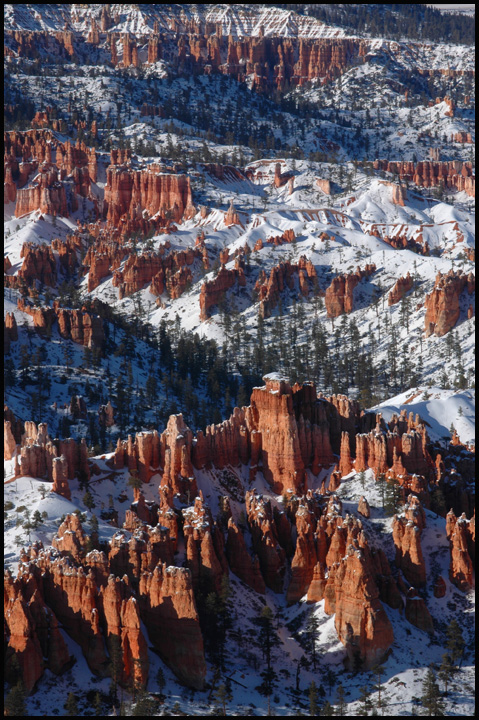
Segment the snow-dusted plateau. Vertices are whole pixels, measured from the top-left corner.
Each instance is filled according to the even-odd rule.
[[[6,4],[4,8],[4,396],[5,698],[7,715],[474,715],[475,179],[474,15],[422,5],[70,5]]]

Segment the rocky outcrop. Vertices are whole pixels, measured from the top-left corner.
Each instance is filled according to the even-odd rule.
[[[250,587],[261,594],[265,594],[265,584],[260,569],[258,557],[252,558],[248,552],[242,531],[231,517],[228,522],[228,533],[226,545],[226,554],[231,571]]]
[[[466,288],[469,294],[473,293],[475,288],[475,276],[471,273],[467,276],[460,271],[456,272],[451,269],[445,276],[438,272],[432,292],[426,296],[425,303],[426,310],[425,323],[426,338],[432,334],[439,337],[443,336],[455,326],[460,316],[460,300],[461,294]]]
[[[408,271],[406,277],[400,277],[396,282],[393,288],[389,293],[388,298],[388,305],[391,306],[396,304],[412,289],[413,285],[413,280]]]
[[[8,646],[10,654],[7,650],[6,664],[8,673],[9,663],[14,655],[17,661],[26,692],[31,693],[44,671],[44,665],[42,649],[35,630],[35,624],[26,602],[20,596],[6,603],[4,614],[5,620],[8,630]]]
[[[160,167],[156,165],[150,165],[147,170],[132,170],[131,168],[112,164],[107,169],[107,180],[105,188],[104,205],[106,218],[113,226],[118,227],[121,221],[128,217],[134,217],[146,211],[150,217],[159,213],[163,220],[171,219],[177,222],[181,220],[186,210],[191,216],[192,208],[192,199],[189,176],[185,175],[174,175],[161,172]]]
[[[347,554],[339,563],[334,574],[335,602],[335,626],[340,640],[346,647],[350,669],[361,667],[365,669],[372,668],[383,660],[394,639],[392,627],[379,599],[379,592],[365,554],[356,542],[348,547]]]
[[[166,486],[173,492],[192,500],[197,494],[197,487],[191,460],[191,450],[193,438],[193,433],[186,425],[181,414],[170,416],[166,429],[161,436],[161,456],[165,460],[161,485]]]
[[[412,182],[420,187],[434,187],[440,185],[449,188],[464,191],[470,196],[475,197],[475,180],[472,173],[472,166],[470,162],[454,161],[443,162],[431,161],[422,161],[415,163],[411,161],[399,161],[375,160],[373,164],[374,169],[392,173],[397,176],[401,182]]]
[[[370,508],[369,504],[367,500],[363,495],[359,500],[357,512],[363,516],[363,517],[368,518],[370,517]]]
[[[297,535],[296,549],[291,564],[291,579],[286,596],[287,603],[292,604],[296,602],[307,593],[309,599],[316,596],[320,593],[320,570],[316,572],[317,578],[315,587],[309,592],[310,587],[318,561],[314,539],[314,532],[316,525],[315,515],[305,505],[300,505],[295,515]]]
[[[445,596],[447,589],[446,582],[442,576],[438,576],[435,581],[433,587],[433,593],[435,598],[441,598]]]
[[[58,179],[57,169],[45,164],[38,175],[34,180],[31,187],[18,189],[16,195],[15,217],[20,217],[35,210],[39,210],[43,213],[58,216],[68,217],[68,213],[66,194],[64,185]]]
[[[54,302],[54,308],[58,322],[58,327],[60,335],[64,338],[83,345],[91,349],[102,349],[104,342],[103,320],[89,312],[84,308],[81,310],[75,310],[60,308]]]
[[[224,545],[223,536],[214,522],[209,509],[205,504],[200,491],[200,496],[195,498],[194,505],[182,511],[184,517],[183,530],[187,552],[187,563],[192,573],[193,587],[200,581],[207,592],[213,591],[219,594],[221,590],[223,578],[228,572],[226,560],[224,554]]]
[[[425,602],[423,598],[421,598],[415,588],[410,588],[407,593],[406,598],[405,613],[405,617],[411,624],[429,634],[434,634],[434,628],[433,621]]]
[[[35,245],[32,243],[24,243],[21,250],[20,257],[24,259],[22,265],[18,272],[18,277],[24,279],[29,286],[36,280],[40,282],[53,288],[56,284],[57,275],[56,262],[53,252],[52,247],[48,245]]]
[[[141,614],[148,629],[150,640],[158,650],[164,660],[183,683],[197,689],[203,689],[206,676],[206,667],[202,637],[194,597],[190,570],[183,568],[169,567],[159,564],[151,573],[142,573],[139,588]]]
[[[224,266],[221,267],[217,275],[213,280],[207,281],[201,287],[199,302],[200,302],[200,318],[203,322],[208,319],[212,307],[219,304],[223,300],[226,291],[238,284],[239,288],[246,286],[246,278],[244,272],[243,264],[240,258],[236,258],[234,269],[229,270]]]
[[[392,191],[391,196],[392,203],[400,206],[404,206],[407,198],[407,190],[405,186],[400,184],[392,183],[388,183],[388,184]]]
[[[267,481],[272,485],[275,492],[280,493],[284,490],[291,489],[295,491],[302,488],[304,481],[304,462],[302,456],[298,428],[293,408],[293,394],[288,382],[272,376],[264,378],[266,384],[264,388],[254,388],[251,398],[251,405],[250,412],[255,430],[260,433],[261,447],[262,471]]]
[[[98,410],[99,420],[100,425],[104,427],[111,427],[115,424],[114,415],[114,409],[109,400],[106,405],[101,405]]]
[[[424,511],[417,497],[410,495],[406,506],[404,515],[395,515],[393,521],[393,539],[396,549],[396,564],[402,571],[407,581],[416,588],[426,586],[426,568],[421,546],[421,532],[425,524],[425,516]]]
[[[451,557],[449,575],[450,580],[463,592],[468,592],[473,586],[473,563],[471,559],[470,551],[474,546],[474,518],[469,522],[464,514],[457,519],[455,515],[451,509],[446,517],[446,532],[449,540]]]
[[[63,456],[52,458],[52,477],[53,483],[51,491],[56,493],[64,497],[69,500],[71,500],[71,493],[68,481],[68,463],[66,458]]]
[[[354,305],[353,291],[363,278],[367,278],[374,273],[376,269],[375,265],[366,265],[364,270],[357,268],[356,272],[345,275],[340,275],[333,278],[331,284],[326,290],[325,299],[325,303],[328,316],[332,318],[337,317],[344,313],[348,313],[352,312]]]
[[[308,297],[310,293],[316,290],[317,286],[317,275],[316,270],[311,261],[302,256],[297,264],[291,264],[289,261],[283,262],[271,269],[269,279],[263,269],[260,273],[255,288],[260,305],[259,311],[261,316],[265,318],[270,316],[272,311],[276,306],[279,300],[281,293],[287,288],[294,290],[296,283],[303,296]]]
[[[13,434],[11,421],[7,420],[4,420],[4,460],[11,460],[14,455],[15,455],[17,447],[16,440]]]
[[[73,439],[51,441],[48,435],[47,424],[41,423],[37,427],[35,423],[27,421],[25,425],[25,433],[21,439],[20,455],[15,458],[15,477],[26,476],[41,478],[46,478],[54,482],[53,489],[69,499],[70,495],[68,480],[77,476],[88,479],[90,476],[87,447],[84,438],[79,444]]]
[[[283,584],[286,567],[286,557],[284,549],[280,545],[277,531],[270,503],[265,500],[253,490],[247,492],[245,498],[246,512],[249,526],[251,531],[254,550],[259,559],[262,575],[267,586],[277,593],[281,593],[283,589]]]
[[[146,284],[151,283],[150,292],[155,295],[160,296],[166,291],[171,298],[177,299],[193,280],[193,274],[187,266],[191,266],[196,259],[203,259],[203,254],[200,248],[189,248],[184,251],[176,251],[165,255],[165,249],[163,245],[158,253],[145,252],[140,255],[132,253],[121,270],[114,270],[113,285],[119,288],[119,298],[122,299],[143,288]],[[107,265],[108,258],[101,254],[100,268],[95,262],[94,274],[92,284],[99,283],[100,279],[107,275],[110,269]]]

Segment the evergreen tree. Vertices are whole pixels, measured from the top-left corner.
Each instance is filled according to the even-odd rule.
[[[156,682],[158,686],[160,696],[163,697],[163,691],[165,687],[166,682],[162,668],[159,668],[156,675]]]
[[[86,507],[91,511],[95,506],[95,503],[92,494],[88,490],[83,497],[83,502]]]
[[[318,693],[317,689],[316,684],[312,681],[309,688],[309,711],[311,716],[316,716],[319,714]]]
[[[225,683],[221,683],[217,689],[214,696],[220,705],[223,717],[227,716],[227,704],[232,701],[233,697],[231,691],[227,687]]]
[[[359,708],[358,715],[363,716],[369,716],[369,711],[373,708],[372,703],[370,697],[370,692],[368,686],[362,686],[360,689],[360,695],[359,700],[361,704]]]
[[[326,702],[321,709],[321,716],[331,716],[335,715],[333,706],[327,701]]]
[[[343,687],[341,683],[337,688],[337,705],[336,714],[339,716],[344,716],[347,708],[347,704],[345,700],[345,695]]]
[[[456,666],[456,661],[462,659],[465,647],[465,641],[460,627],[457,620],[453,619],[446,630],[447,638],[446,646],[452,663]]]
[[[451,661],[450,655],[446,653],[442,655],[442,662],[438,674],[439,679],[444,683],[444,695],[447,696],[447,692],[448,684],[452,676],[454,671],[454,667]]]
[[[444,711],[445,705],[441,698],[441,696],[432,667],[430,666],[427,671],[425,678],[422,685],[422,690],[421,703],[428,716],[444,716]]]
[[[132,712],[132,716],[142,717],[155,716],[157,715],[158,705],[156,701],[152,698],[148,696],[148,694],[144,692],[140,692],[135,705]]]
[[[20,679],[17,684],[10,690],[5,699],[4,711],[5,715],[15,717],[22,717],[28,715],[25,701],[26,695],[24,687]]]
[[[78,717],[79,712],[78,709],[78,705],[76,697],[74,693],[70,692],[64,705],[64,707],[67,716]]]
[[[138,477],[137,471],[133,470],[132,471],[128,479],[127,484],[130,487],[135,491],[139,491],[142,488],[143,484],[142,480]]]
[[[398,509],[401,504],[402,496],[402,489],[397,478],[395,477],[391,477],[385,482],[384,489],[384,496],[383,507],[386,515],[390,516],[397,512]]]
[[[262,681],[261,685],[257,688],[260,693],[267,698],[268,704],[268,716],[270,713],[270,698],[277,679],[277,675],[273,668],[272,659],[273,649],[281,644],[280,640],[277,636],[273,626],[273,617],[271,609],[266,605],[262,610],[260,616],[252,621],[259,626],[260,630],[258,637],[258,644],[262,651],[263,657],[266,667],[260,674]]]
[[[308,642],[308,646],[310,653],[311,661],[313,666],[313,670],[316,670],[317,660],[316,642],[318,633],[319,623],[316,617],[313,612],[311,612],[308,619],[306,626],[306,634]]]
[[[383,689],[382,682],[382,677],[385,671],[383,666],[377,664],[372,670],[376,680],[373,689],[378,692],[377,707],[380,710],[385,704],[386,699],[382,693]]]

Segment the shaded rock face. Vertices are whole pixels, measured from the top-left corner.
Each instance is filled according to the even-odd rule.
[[[405,617],[411,624],[430,634],[434,634],[433,620],[427,608],[425,601],[420,597],[414,588],[410,588],[406,596]]]
[[[248,523],[251,531],[254,551],[258,557],[264,581],[274,592],[281,593],[283,589],[283,584],[286,567],[286,553],[279,543],[278,532],[270,504],[263,500],[262,496],[256,494],[255,489],[246,493],[245,500]]]
[[[406,277],[400,277],[396,282],[394,286],[390,292],[388,296],[388,305],[391,306],[398,303],[413,287],[413,280],[408,271]]]
[[[246,278],[244,273],[243,262],[238,258],[233,269],[229,270],[223,265],[214,280],[204,282],[201,288],[199,301],[200,303],[200,318],[202,321],[207,320],[210,315],[211,308],[222,301],[226,291],[238,284],[239,288],[246,286]]]
[[[58,320],[58,331],[62,337],[83,345],[92,349],[102,349],[104,340],[103,322],[101,318],[85,310],[72,310],[59,307],[58,301],[54,302],[54,308],[33,307],[20,298],[17,302],[18,309],[30,315],[33,319],[34,327],[41,333],[50,333],[54,321]]]
[[[362,278],[367,277],[374,273],[376,269],[375,265],[366,265],[364,270],[357,269],[355,273],[351,273],[347,275],[339,275],[333,279],[330,286],[326,289],[325,302],[328,317],[332,318],[337,317],[345,313],[349,313],[353,310],[354,304],[353,292],[355,287],[359,284]]]
[[[299,289],[303,296],[307,297],[312,292],[317,290],[317,275],[316,270],[311,261],[302,256],[297,264],[291,264],[289,261],[283,262],[271,269],[268,279],[265,272],[261,271],[255,286],[255,291],[258,296],[260,304],[260,315],[265,318],[270,316],[272,311],[276,306],[279,300],[281,293],[287,288],[293,290],[295,286],[296,275]]]
[[[204,657],[203,641],[194,598],[190,571],[186,569],[158,565],[152,573],[142,573],[139,588],[141,613],[149,630],[149,637],[164,659],[181,681],[196,689],[202,689],[206,678],[206,665]]]
[[[460,298],[462,293],[466,288],[469,294],[473,293],[475,288],[475,276],[471,273],[467,276],[461,273],[450,270],[446,276],[439,273],[436,277],[434,289],[425,299],[426,314],[425,319],[425,327],[426,337],[434,334],[439,337],[443,336],[455,326],[460,316]]]
[[[257,592],[265,594],[265,584],[260,570],[259,561],[256,555],[253,559],[248,552],[242,531],[234,522],[231,517],[228,522],[228,535],[226,545],[226,554],[231,571]]]

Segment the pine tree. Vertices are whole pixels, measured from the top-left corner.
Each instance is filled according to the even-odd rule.
[[[444,683],[444,695],[447,696],[447,692],[448,684],[452,676],[454,671],[454,667],[451,661],[450,655],[446,653],[442,655],[442,662],[438,674],[439,679]]]
[[[158,686],[160,696],[163,697],[163,691],[165,687],[166,682],[162,668],[159,668],[156,675],[156,682]]]
[[[306,632],[312,665],[313,665],[313,670],[316,670],[317,662],[317,656],[316,645],[317,637],[318,633],[319,623],[316,617],[313,612],[311,612],[306,625]]]
[[[83,497],[83,502],[86,507],[91,511],[95,506],[95,503],[92,494],[88,490]]]
[[[381,679],[385,672],[384,667],[380,665],[376,665],[372,670],[373,673],[376,679],[376,683],[373,685],[374,690],[378,692],[377,707],[378,709],[382,708],[385,704],[386,699],[382,693],[383,689]]]
[[[333,706],[327,701],[326,702],[321,709],[321,716],[332,716],[335,714]]]
[[[444,716],[444,711],[445,705],[441,698],[441,696],[432,667],[429,667],[422,685],[422,690],[421,703],[428,716]]]
[[[369,716],[369,711],[373,708],[372,703],[370,697],[370,692],[368,686],[362,686],[360,689],[360,695],[359,700],[361,704],[359,708],[358,715],[363,716]]]
[[[462,659],[465,647],[465,641],[460,627],[457,621],[453,619],[446,630],[447,638],[446,647],[449,653],[451,661],[456,666],[456,661]]]
[[[281,643],[274,630],[272,619],[273,617],[271,609],[266,605],[262,610],[260,616],[252,621],[261,628],[258,637],[258,644],[261,649],[266,666],[264,670],[260,674],[263,682],[257,689],[263,696],[267,697],[268,705],[268,715],[270,715],[270,698],[274,688],[277,679],[277,675],[273,668],[272,661],[272,657],[273,649],[281,644]]]
[[[72,691],[68,695],[67,700],[64,705],[64,708],[66,711],[67,716],[78,717],[79,712],[78,711],[78,705],[76,697]]]
[[[319,714],[318,693],[317,689],[316,684],[312,681],[309,688],[309,711],[311,716],[316,716]]]
[[[221,683],[217,689],[214,696],[217,701],[220,704],[223,716],[227,716],[227,705],[233,698],[231,691],[229,691],[225,683]]]
[[[128,479],[127,484],[130,487],[135,491],[139,491],[142,488],[143,484],[142,480],[138,477],[137,471],[132,470],[132,471]]]
[[[337,688],[337,705],[336,714],[339,716],[344,716],[347,708],[347,704],[345,700],[345,691],[341,683]]]
[[[4,712],[6,716],[19,717],[27,716],[27,711],[25,699],[26,695],[25,690],[21,681],[17,681],[19,682],[10,690],[5,699]]]

